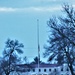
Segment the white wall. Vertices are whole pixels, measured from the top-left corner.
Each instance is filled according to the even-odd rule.
[[[39,73],[39,75],[41,74],[42,75],[47,75],[45,74],[50,75],[56,75],[54,74],[61,75],[71,75],[70,71],[67,71],[67,68],[70,69],[66,66],[68,65],[64,65],[62,66],[56,67],[52,67],[46,68],[48,67],[43,68],[39,68],[41,70]],[[30,72],[23,72],[19,74],[21,75],[37,75],[38,73],[38,68],[37,68],[35,68],[35,72],[33,72],[33,68]],[[15,74],[12,75],[20,75],[14,72]],[[46,69],[46,72],[44,72],[44,69]],[[51,69],[51,71],[48,70]],[[60,70],[63,69],[63,71]],[[56,72],[55,70],[56,68]]]

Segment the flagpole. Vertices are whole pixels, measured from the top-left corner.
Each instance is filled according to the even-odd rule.
[[[40,50],[39,39],[39,19],[37,19],[37,36],[38,48],[38,72],[39,74],[39,70],[40,58]]]

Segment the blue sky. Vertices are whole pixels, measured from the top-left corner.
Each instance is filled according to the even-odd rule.
[[[37,50],[38,52],[37,47],[37,19],[39,19],[39,23],[40,31],[39,29],[40,35],[39,33],[40,38],[39,36],[40,42],[40,52],[41,60],[46,61],[46,59],[44,59],[42,53],[43,55],[44,50],[43,45],[44,47],[44,44],[48,43],[46,42],[48,38],[48,30],[49,32],[48,28],[47,24],[46,24],[50,17],[54,15],[59,16],[57,15],[61,15],[61,12],[63,3],[67,3],[73,5],[75,8],[75,1],[73,0],[0,0],[0,54],[1,54],[4,48],[5,44],[4,45],[5,41],[9,38],[12,39],[16,39],[23,43],[25,47],[24,48],[24,54],[21,56],[27,56],[27,57],[29,61],[33,60],[34,57],[38,55]]]

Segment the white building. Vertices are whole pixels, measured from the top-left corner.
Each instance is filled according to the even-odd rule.
[[[62,65],[52,64],[40,64],[38,69],[38,64],[34,64],[26,65],[28,64],[23,64],[21,65],[17,65],[19,66],[18,73],[17,75],[71,75],[71,74],[68,67],[66,66],[68,65],[64,65],[60,66]],[[15,75],[16,75],[16,74],[15,73]]]

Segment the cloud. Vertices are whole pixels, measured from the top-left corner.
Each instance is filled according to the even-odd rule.
[[[9,7],[11,8],[4,7],[0,7],[0,12],[50,12],[57,11],[61,9],[61,7],[32,7],[20,8],[13,8]]]
[[[75,8],[75,4],[71,5]]]
[[[61,0],[32,0],[34,1],[41,2],[39,1],[48,2],[52,2],[59,1]]]
[[[4,7],[0,7],[0,12],[13,12],[17,10],[14,8],[10,8]]]
[[[34,11],[41,12],[50,12],[57,11],[61,9],[61,7],[37,7],[32,9],[34,9]]]
[[[50,1],[56,2],[57,1],[61,1],[59,0],[43,0],[45,1],[52,2]]]

